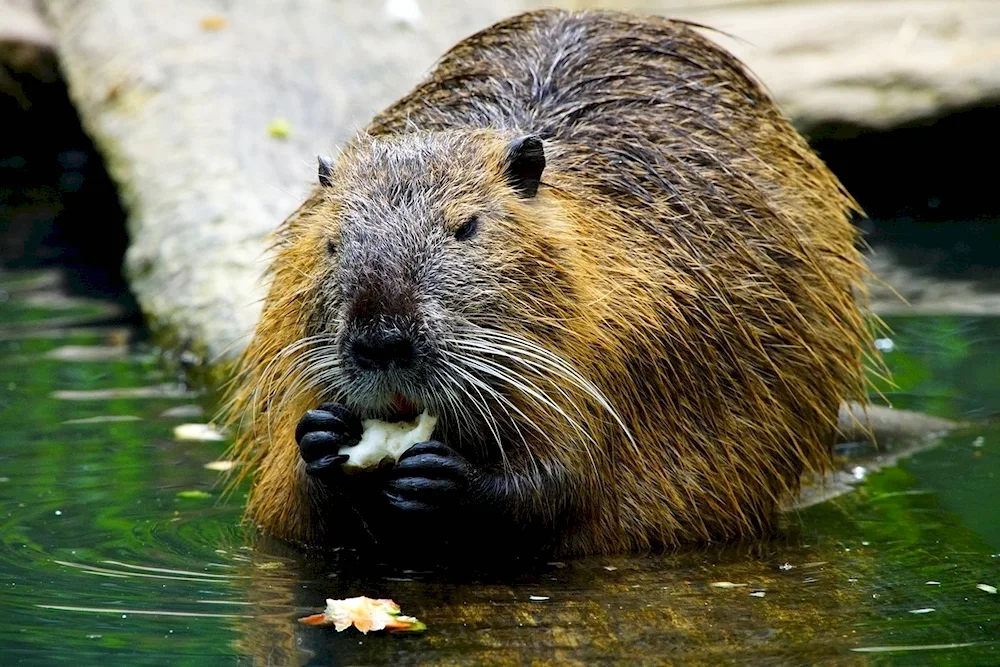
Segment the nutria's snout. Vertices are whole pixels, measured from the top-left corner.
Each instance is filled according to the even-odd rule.
[[[368,376],[395,375],[417,379],[425,373],[426,367],[433,355],[434,345],[426,328],[417,320],[403,320],[396,318],[377,318],[363,323],[349,323],[342,338],[340,354],[342,367],[356,377]]]
[[[364,381],[373,388],[400,392],[404,387],[388,385],[422,380],[423,366],[433,348],[415,287],[411,282],[393,272],[350,258],[345,262],[344,273],[358,275],[357,288],[348,290],[341,335],[341,365],[355,381]]]
[[[403,404],[409,406],[420,397],[427,393],[428,377],[432,376],[436,349],[431,336],[417,314],[406,317],[384,315],[348,322],[341,339],[340,352],[340,366],[344,374],[346,400],[364,412],[375,416],[398,415],[412,411],[396,405],[404,398]]]
[[[347,344],[348,353],[356,367],[364,371],[386,371],[392,369],[407,369],[413,364],[415,357],[415,346],[410,337],[398,331],[381,329],[355,335]]]

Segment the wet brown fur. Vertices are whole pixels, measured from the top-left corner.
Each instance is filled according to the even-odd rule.
[[[531,376],[593,438],[591,442],[554,410],[508,387],[502,392],[528,420],[492,405],[506,441],[506,464],[485,444],[463,451],[478,464],[516,471],[525,514],[578,516],[571,530],[553,537],[552,550],[564,554],[622,552],[765,533],[771,528],[777,503],[797,491],[802,473],[827,470],[840,403],[865,400],[864,361],[871,332],[862,310],[864,265],[849,217],[858,206],[737,60],[683,23],[609,12],[542,11],[514,17],[470,37],[447,53],[427,80],[377,117],[337,160],[335,183],[378,185],[384,175],[364,169],[373,145],[391,150],[401,135],[445,131],[457,146],[453,169],[412,177],[440,181],[429,196],[453,222],[475,208],[485,190],[498,205],[495,234],[481,259],[498,272],[494,283],[477,287],[497,304],[487,325],[537,343],[567,360],[611,401],[627,430],[576,386],[559,378]],[[361,185],[349,192],[316,190],[280,230],[271,288],[255,335],[243,357],[229,414],[243,425],[234,452],[253,480],[247,513],[267,531],[311,544],[331,540],[327,499],[306,477],[292,433],[300,416],[329,395],[315,387],[290,392],[294,356],[280,353],[333,320],[327,314],[331,276],[324,247],[338,232],[338,215],[348,197],[364,196]],[[536,198],[522,201],[511,192],[499,167],[508,138],[531,132],[545,138],[548,165]],[[454,421],[444,426],[453,442],[462,431]]]

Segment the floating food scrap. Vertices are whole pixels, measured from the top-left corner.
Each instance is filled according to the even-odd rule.
[[[977,584],[976,588],[987,593],[992,594],[998,594],[998,588],[994,586],[986,584]]]
[[[426,626],[414,617],[401,615],[399,605],[389,599],[374,599],[363,596],[339,600],[327,599],[327,606],[323,613],[307,616],[299,619],[301,623],[309,625],[326,626],[333,625],[339,633],[352,625],[364,634],[373,631],[386,630],[391,631],[418,632],[426,630]]]
[[[176,440],[197,441],[220,441],[225,439],[225,436],[211,424],[203,424],[192,423],[179,425],[174,428],[174,436]]]
[[[727,589],[742,588],[747,586],[749,584],[741,583],[736,583],[725,581],[718,582],[714,582],[709,585],[716,588]]]
[[[257,563],[256,567],[261,570],[273,570],[280,569],[284,567],[284,563],[276,561],[268,561],[266,562]]]
[[[235,466],[235,462],[230,460],[217,460],[204,464],[203,468],[210,470],[221,472],[229,471]]]

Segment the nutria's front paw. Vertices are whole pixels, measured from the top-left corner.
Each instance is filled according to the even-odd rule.
[[[300,420],[295,434],[301,456],[306,464],[306,472],[313,477],[340,471],[343,463],[347,461],[348,456],[339,454],[341,448],[354,446],[359,442],[362,432],[362,424],[360,419],[341,404],[326,403],[313,410],[308,411]]]
[[[395,467],[391,470],[388,484],[384,493],[391,507],[411,515],[446,510],[456,510],[463,506],[476,470],[461,454],[437,441],[428,441],[413,445],[401,455]]]

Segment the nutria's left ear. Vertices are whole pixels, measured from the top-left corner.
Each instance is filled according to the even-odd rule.
[[[523,198],[531,198],[535,196],[540,182],[541,176],[546,164],[543,142],[537,135],[528,135],[514,140],[509,144],[505,155],[506,165],[506,174],[509,182]]]
[[[332,163],[329,157],[317,156],[318,168],[318,179],[320,184],[324,187],[330,187],[332,180]]]

